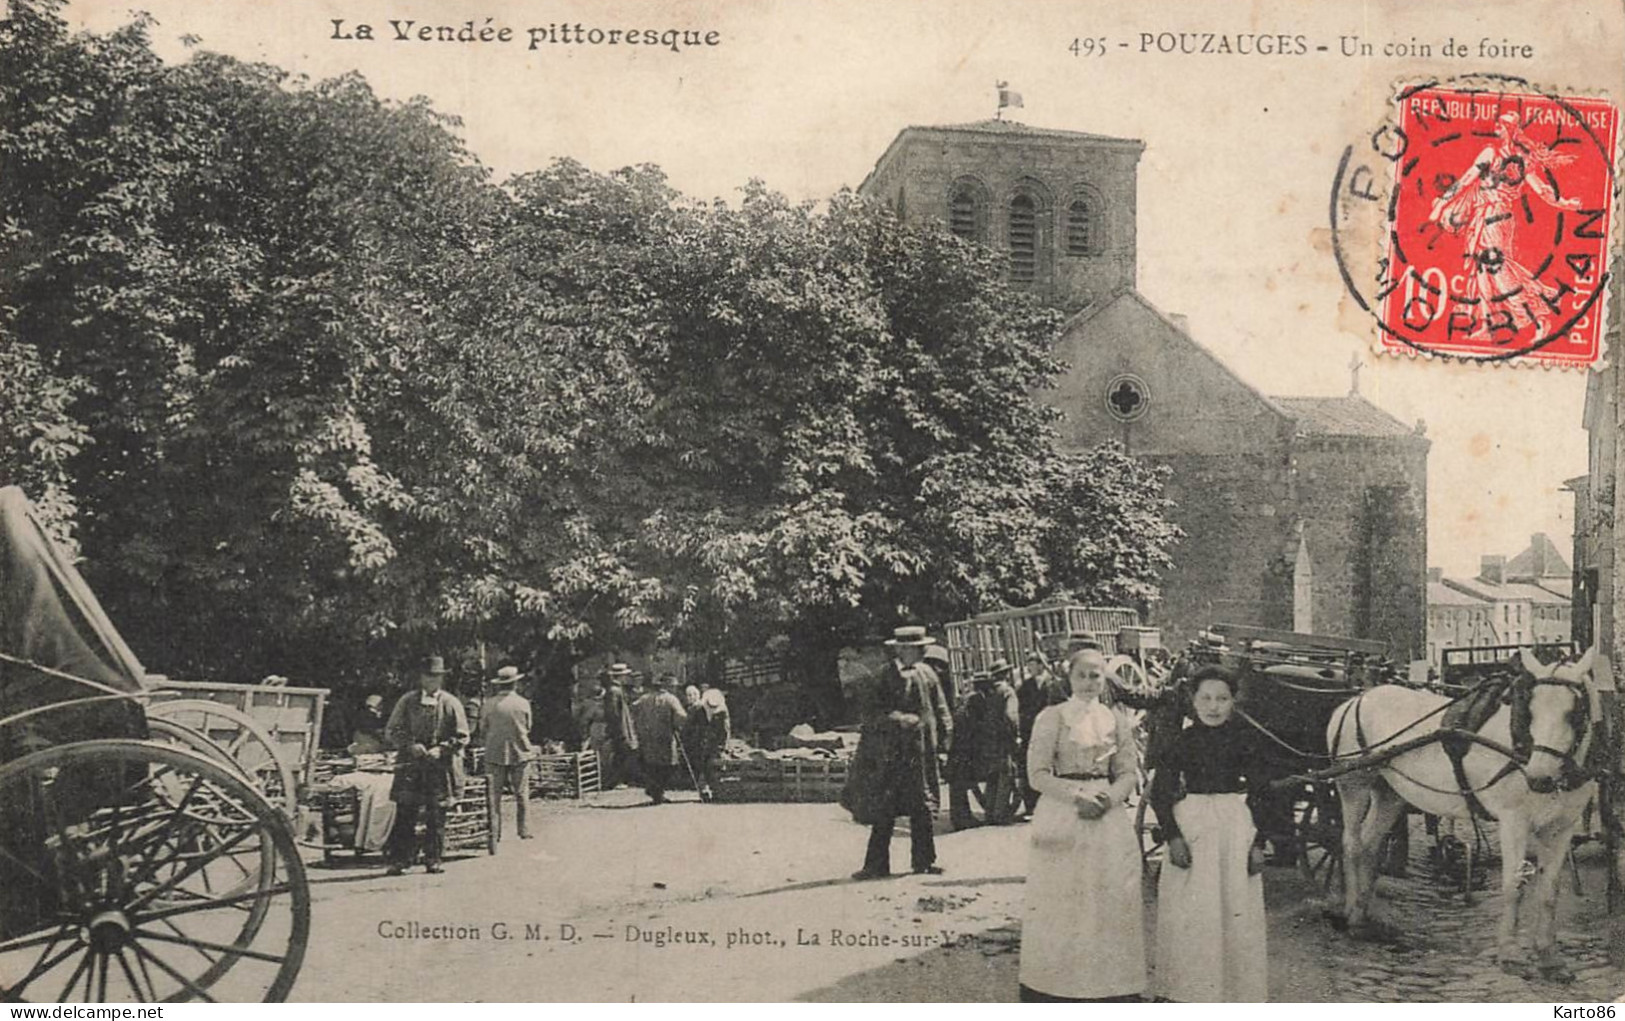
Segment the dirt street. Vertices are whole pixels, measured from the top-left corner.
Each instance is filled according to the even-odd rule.
[[[305,1000],[671,1000],[675,1001],[886,1000],[1008,1001],[1015,999],[1027,832],[1021,825],[939,836],[938,849],[946,875],[857,883],[846,878],[861,862],[866,834],[836,805],[701,805],[689,794],[666,806],[646,806],[640,792],[620,790],[585,803],[537,803],[538,840],[503,842],[497,855],[454,860],[444,874],[386,878],[376,859],[354,866],[340,853],[331,867],[315,866],[313,940],[294,997]],[[1582,871],[1587,897],[1579,899],[1565,880],[1559,932],[1580,978],[1567,989],[1504,974],[1492,961],[1498,875],[1471,906],[1416,867],[1408,880],[1383,879],[1389,914],[1402,934],[1393,944],[1355,944],[1332,930],[1307,884],[1290,868],[1266,873],[1272,1000],[1613,1000],[1625,992],[1625,972],[1605,959],[1610,940],[1603,922],[1601,865],[1592,854]],[[897,868],[907,862],[906,827],[901,826],[892,851]],[[1154,898],[1148,895],[1144,923],[1154,933]],[[1425,840],[1413,843],[1413,864],[1425,859]]]

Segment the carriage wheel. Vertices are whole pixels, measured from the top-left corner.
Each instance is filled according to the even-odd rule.
[[[149,722],[155,718],[171,721],[198,733],[224,748],[266,798],[292,819],[296,809],[297,790],[292,770],[283,760],[274,737],[255,719],[234,706],[206,699],[187,698],[155,701],[147,706]]]
[[[235,759],[228,748],[205,734],[168,719],[159,717],[148,719],[149,730],[155,740],[196,752],[225,767],[240,779],[264,793],[258,780]],[[186,837],[191,855],[204,854],[230,837],[231,833],[219,834],[204,822]],[[262,880],[259,869],[249,870],[245,869],[234,885],[223,887],[216,892],[223,896],[231,896],[255,889]],[[259,860],[261,868],[275,861],[272,854],[264,854]],[[238,852],[234,859],[248,864],[246,852]],[[170,796],[170,792],[160,787],[160,796]],[[167,899],[159,902],[167,905]]]
[[[1297,842],[1297,860],[1303,876],[1319,888],[1323,896],[1330,897],[1341,892],[1343,879],[1342,828],[1341,805],[1334,786],[1330,784],[1309,784],[1295,810],[1295,838]]]
[[[1120,689],[1132,694],[1142,694],[1150,691],[1150,682],[1145,668],[1133,657],[1126,654],[1119,654],[1110,658],[1107,664],[1106,671],[1108,679]]]
[[[226,767],[195,752],[155,742],[101,739],[52,747],[0,766],[0,999],[112,1002],[285,1000],[301,965],[309,935],[310,903],[304,868],[288,822],[276,807]]]
[[[1146,793],[1149,789],[1149,780],[1141,783],[1141,791],[1135,813],[1134,825],[1139,843],[1140,852],[1143,866],[1148,867],[1150,863],[1163,849],[1165,843],[1160,825],[1156,821],[1154,812],[1150,808]]]
[[[170,719],[159,717],[148,717],[148,729],[152,739],[198,753],[226,767],[241,779],[251,784],[255,784],[255,778],[239,764],[225,745],[200,731],[194,730]]]

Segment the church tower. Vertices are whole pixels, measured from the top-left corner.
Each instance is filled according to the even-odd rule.
[[[1010,280],[1062,308],[1076,311],[1135,288],[1137,168],[1143,142],[1072,131],[1034,128],[1011,121],[989,120],[970,124],[904,128],[858,189],[861,195],[887,203],[904,221],[939,220],[959,236],[989,245],[1007,254]]]

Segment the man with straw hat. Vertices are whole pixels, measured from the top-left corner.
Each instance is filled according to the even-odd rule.
[[[423,856],[429,873],[443,872],[445,816],[449,805],[461,794],[464,778],[462,754],[471,734],[461,702],[443,687],[447,671],[442,656],[427,656],[418,672],[418,688],[397,700],[385,729],[387,741],[398,753],[390,795],[398,809],[386,850],[390,875],[399,875],[412,864],[417,852],[416,825],[421,812],[425,826]]]
[[[886,764],[875,781],[879,786],[877,805],[870,814],[872,827],[863,868],[853,875],[856,880],[879,879],[890,875],[890,844],[898,814],[910,817],[911,869],[917,874],[940,874],[943,870],[935,861],[933,818],[940,792],[938,753],[951,743],[952,719],[936,674],[923,663],[923,651],[931,642],[922,626],[901,626],[886,643],[894,657],[867,693],[863,739],[884,744],[887,752],[876,759]]]
[[[609,667],[606,673],[601,694],[604,721],[607,729],[607,754],[599,765],[603,789],[610,790],[624,783],[628,770],[633,767],[633,754],[638,748],[637,736],[632,721],[625,685],[633,675],[629,665],[617,661]]]
[[[525,676],[515,666],[503,666],[489,682],[492,693],[486,701],[480,725],[483,742],[485,771],[488,778],[487,795],[490,811],[493,841],[500,841],[502,834],[502,796],[505,789],[514,792],[517,801],[516,816],[517,832],[520,840],[532,839],[528,824],[528,767],[537,752],[530,739],[532,712],[531,703],[515,690],[516,683]]]

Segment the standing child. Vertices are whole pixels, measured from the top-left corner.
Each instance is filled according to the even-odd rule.
[[[1254,819],[1255,799],[1264,792],[1264,775],[1253,728],[1234,718],[1234,680],[1222,672],[1210,670],[1196,674],[1193,696],[1194,723],[1177,735],[1158,764],[1148,798],[1167,840],[1167,854],[1159,879],[1155,989],[1158,997],[1180,1002],[1261,1002],[1267,999],[1266,940],[1262,879],[1264,837],[1257,832]]]

